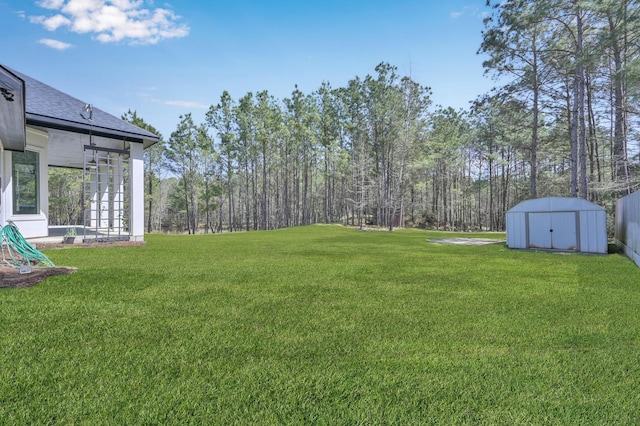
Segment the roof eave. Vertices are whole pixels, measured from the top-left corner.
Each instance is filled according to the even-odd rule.
[[[6,127],[0,128],[0,138],[4,149],[15,151],[24,151],[26,144],[26,126],[25,117],[26,111],[25,90],[25,84],[24,80],[16,75],[8,69],[0,65],[0,71],[5,77],[0,79],[4,83],[0,84],[4,90],[3,96],[0,100],[3,104],[1,109],[2,116],[4,117],[2,121]]]
[[[146,147],[154,144],[159,141],[159,137],[151,134],[141,134],[113,129],[109,129],[84,123],[74,122],[46,116],[30,113],[26,113],[26,124],[32,126],[61,130],[84,134],[91,134],[102,137],[123,139],[129,142],[144,143]]]

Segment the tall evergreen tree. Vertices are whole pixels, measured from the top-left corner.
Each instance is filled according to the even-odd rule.
[[[166,163],[169,170],[177,176],[181,180],[185,209],[186,207],[185,223],[188,233],[192,234],[197,232],[198,225],[198,213],[197,208],[198,190],[202,177],[200,173],[200,164],[201,160],[199,149],[200,133],[202,129],[197,127],[190,113],[180,117],[180,122],[168,141],[165,153]]]
[[[234,211],[235,205],[233,184],[238,152],[237,139],[237,125],[235,121],[235,111],[236,105],[227,91],[224,91],[217,106],[211,106],[206,116],[207,125],[214,129],[219,140],[219,157],[223,164],[223,175],[226,182],[227,207],[228,211],[228,230],[232,233],[234,222]]]

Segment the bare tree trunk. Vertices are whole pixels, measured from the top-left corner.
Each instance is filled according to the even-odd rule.
[[[587,121],[589,124],[588,129],[589,163],[590,167],[589,171],[590,175],[589,179],[592,181],[602,182],[598,143],[597,128],[595,114],[593,109],[592,88],[590,74],[586,73],[586,78],[587,113],[588,113]]]
[[[329,147],[325,145],[324,154],[324,223],[326,224],[330,223],[330,196],[329,167]]]
[[[586,142],[585,119],[584,111],[585,109],[585,71],[583,63],[583,20],[582,11],[578,8],[576,19],[577,29],[577,40],[576,59],[577,63],[576,78],[576,82],[578,86],[577,98],[578,112],[577,122],[578,126],[578,149],[580,168],[580,196],[586,200],[588,197],[588,191],[586,155]]]
[[[229,204],[228,209],[228,228],[229,232],[233,232],[233,199],[232,176],[231,178],[232,171],[232,167],[231,160],[228,156],[227,161],[227,182],[228,200]]]
[[[573,104],[571,114],[571,160],[571,197],[578,197],[578,138],[579,140],[578,131],[579,126],[578,121],[578,114],[579,106],[578,102],[579,82],[580,77],[578,73],[578,69],[576,69],[574,80],[574,85]]]
[[[268,188],[267,175],[267,162],[266,141],[262,141],[262,192],[261,197],[262,201],[261,206],[261,229],[265,230],[269,229],[268,220],[268,211],[267,206],[268,200],[268,196],[267,192]]]
[[[533,101],[532,134],[531,146],[530,165],[531,170],[530,177],[530,192],[531,198],[537,198],[537,164],[538,136],[539,114],[539,94],[538,61],[535,33],[534,31],[533,40],[533,60],[532,64],[533,68],[532,73],[533,82],[532,86],[533,90]]]
[[[613,76],[614,114],[615,115],[614,126],[613,159],[613,168],[614,180],[617,182],[623,182],[627,185],[622,193],[629,193],[628,179],[629,175],[628,162],[626,148],[626,121],[625,98],[623,59],[622,50],[617,39],[614,38],[612,45],[612,56],[614,69]],[[615,23],[610,15],[608,18],[611,34],[615,32]]]
[[[153,199],[152,200],[153,193],[153,173],[150,172],[148,175],[148,193],[149,197],[148,202],[148,208],[147,229],[147,233],[151,233],[153,229],[152,226],[152,221]],[[151,164],[149,166],[151,169]]]

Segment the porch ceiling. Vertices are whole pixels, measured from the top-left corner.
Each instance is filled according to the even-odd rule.
[[[83,169],[84,147],[93,143],[97,147],[120,150],[127,150],[132,142],[92,135],[83,134],[60,130],[53,130],[48,130],[49,136],[48,161],[48,166]]]

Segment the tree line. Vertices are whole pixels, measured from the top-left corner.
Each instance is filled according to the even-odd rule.
[[[457,230],[503,230],[506,210],[524,199],[546,196],[579,196],[596,202],[612,211],[616,199],[638,188],[638,138],[637,131],[640,79],[638,2],[629,0],[571,1],[550,0],[487,1],[491,14],[487,17],[478,53],[485,55],[485,72],[496,79],[496,88],[472,101],[469,108],[457,110],[431,103],[430,90],[388,63],[380,63],[371,75],[354,78],[341,88],[324,81],[315,92],[304,94],[296,85],[289,98],[277,99],[264,90],[234,100],[226,90],[208,110],[204,123],[195,123],[191,114],[182,115],[176,128],[167,139],[145,150],[145,176],[147,231],[206,232],[265,230],[316,223],[341,223],[361,227],[372,225],[388,228],[412,226]],[[70,224],[79,217],[78,204],[73,204],[74,172],[52,170],[50,181],[50,221]],[[122,118],[157,134],[156,130],[130,110]]]

